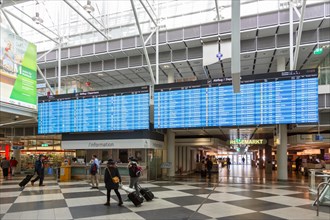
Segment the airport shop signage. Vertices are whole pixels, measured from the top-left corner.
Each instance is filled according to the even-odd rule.
[[[265,139],[234,139],[227,141],[227,144],[232,145],[263,145],[267,143],[267,140]]]
[[[164,143],[160,141],[149,139],[126,139],[124,140],[90,140],[66,141],[62,141],[62,148],[67,150],[68,149],[124,149],[131,148],[135,149],[140,148],[154,149],[159,148],[163,148]]]

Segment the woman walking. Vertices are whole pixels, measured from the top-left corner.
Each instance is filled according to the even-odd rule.
[[[120,206],[123,204],[121,196],[118,190],[119,186],[119,185],[121,182],[121,177],[118,169],[116,166],[115,162],[111,159],[109,159],[107,165],[107,167],[104,174],[104,178],[105,186],[107,190],[107,202],[103,205],[110,206],[110,198],[111,190],[113,189],[115,192],[118,198],[118,206]]]

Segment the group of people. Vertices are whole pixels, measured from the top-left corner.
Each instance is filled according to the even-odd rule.
[[[16,157],[11,157],[10,161],[9,159],[8,161],[6,157],[4,157],[1,161],[1,166],[3,173],[3,175],[4,179],[8,179],[9,173],[11,176],[15,176],[15,171],[18,164],[18,161],[14,158]]]
[[[110,206],[110,198],[111,190],[114,190],[118,198],[118,206],[122,206],[123,202],[121,195],[119,191],[119,188],[122,182],[122,179],[119,171],[116,165],[116,162],[112,159],[108,159],[107,166],[104,173],[104,180],[105,186],[107,190],[106,199],[106,203],[103,205]],[[137,162],[137,160],[132,157],[129,158],[128,169],[130,178],[129,185],[130,188],[134,188],[138,195],[139,193],[139,178],[141,171],[141,169]],[[99,160],[97,159],[97,155],[93,155],[92,157],[90,169],[91,181],[92,185],[91,189],[98,189],[99,182],[100,164]]]

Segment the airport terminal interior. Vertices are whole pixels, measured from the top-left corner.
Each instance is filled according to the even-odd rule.
[[[146,0],[0,0],[0,219],[209,219],[315,219],[330,220],[330,2],[325,0]],[[107,202],[107,180],[120,191],[122,202],[113,190]],[[116,183],[110,170],[115,170],[121,175],[120,184]],[[137,189],[132,184],[138,179]]]

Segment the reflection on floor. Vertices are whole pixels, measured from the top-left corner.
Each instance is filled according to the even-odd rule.
[[[281,182],[276,181],[276,175],[275,171],[270,175],[265,175],[264,171],[250,166],[237,165],[232,167],[229,171],[225,168],[219,170],[219,174],[212,174],[212,178],[202,178],[197,174],[186,176],[181,176],[171,180],[163,180],[140,183],[143,187],[147,187],[154,192],[156,198],[152,201],[143,203],[141,207],[136,207],[130,202],[124,202],[124,206],[118,208],[116,195],[112,192],[111,207],[104,206],[105,198],[105,190],[103,182],[100,189],[90,189],[90,184],[86,181],[57,182],[52,178],[46,178],[45,187],[33,186],[29,184],[21,191],[18,185],[23,176],[16,176],[7,180],[1,180],[0,187],[0,219],[151,219],[235,219],[239,220],[252,219],[321,219],[330,220],[330,207],[321,207],[320,216],[316,216],[315,208],[311,205],[316,196],[308,191],[308,177],[292,174],[289,181]],[[122,196],[126,199],[126,193],[121,190]]]

